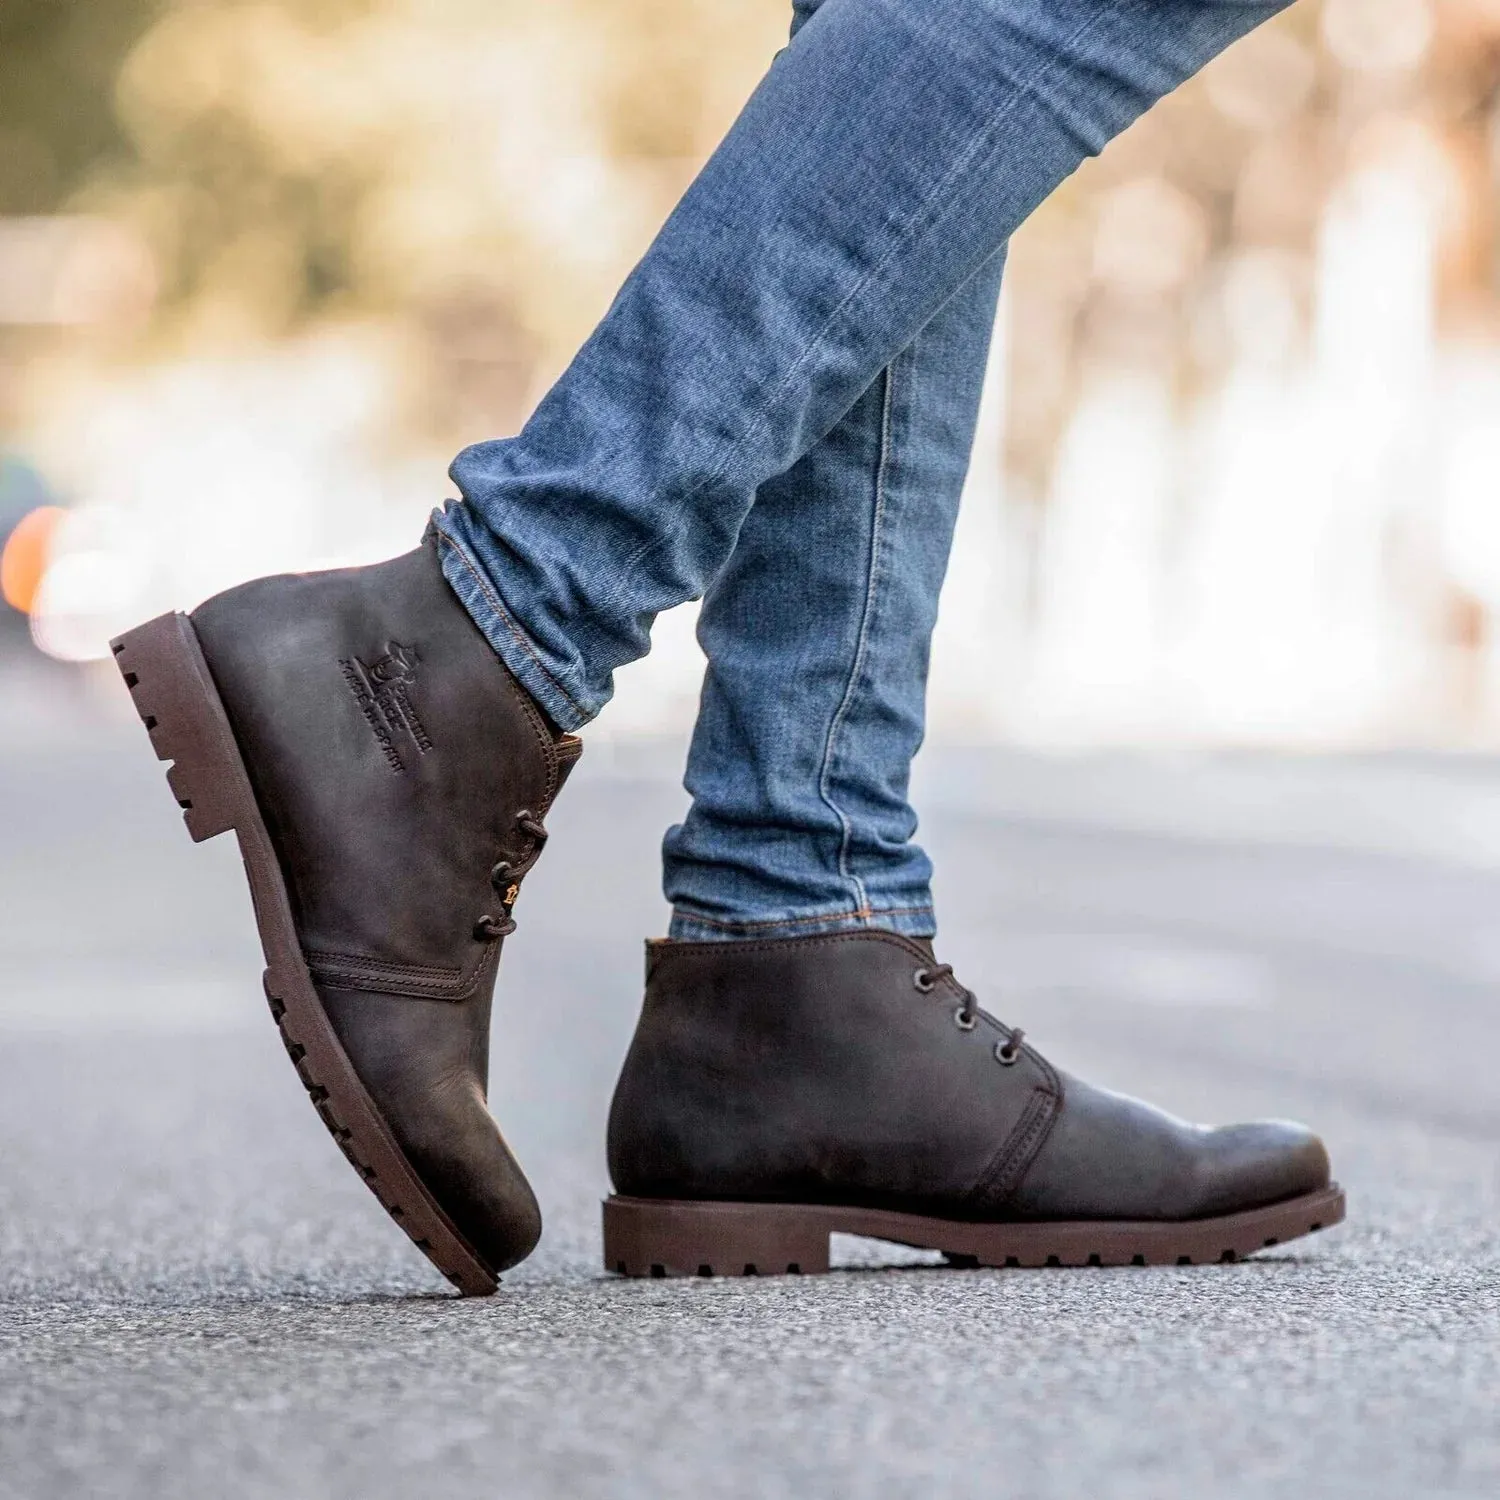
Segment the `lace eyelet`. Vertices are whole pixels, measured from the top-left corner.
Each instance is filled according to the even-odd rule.
[[[973,1031],[977,1023],[976,1017],[967,1013],[964,1006],[960,1005],[954,1012],[954,1023],[961,1031],[968,1032]]]
[[[492,867],[489,878],[492,888],[499,894],[510,882],[511,871],[513,867],[510,861],[501,860]]]
[[[919,992],[924,994],[931,993],[935,986],[935,982],[926,968],[920,968],[913,973],[913,987]]]
[[[1021,1056],[1020,1048],[1008,1042],[997,1042],[994,1049],[994,1055],[998,1063],[1007,1067],[1014,1066]]]

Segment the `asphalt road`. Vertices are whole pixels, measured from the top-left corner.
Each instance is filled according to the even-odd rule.
[[[985,1000],[1065,1066],[1200,1118],[1298,1115],[1324,1130],[1352,1204],[1346,1227],[1234,1267],[1027,1272],[945,1270],[895,1248],[849,1241],[829,1278],[623,1283],[599,1269],[603,1112],[639,997],[640,939],[661,929],[655,842],[680,805],[669,760],[643,749],[586,755],[519,911],[498,1000],[493,1098],[548,1213],[543,1247],[486,1302],[457,1302],[351,1174],[312,1113],[261,1007],[258,957],[231,841],[192,847],[135,732],[68,725],[0,747],[0,1497],[262,1497],[923,1496],[1492,1496],[1500,1492],[1500,923],[1500,858],[1485,835],[1500,789],[1492,764],[1065,761],[935,753],[926,774],[927,840],[941,868],[942,952]]]

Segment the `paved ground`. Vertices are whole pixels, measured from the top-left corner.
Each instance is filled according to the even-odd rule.
[[[669,776],[641,774],[641,753],[593,754],[555,815],[553,848],[530,882],[502,981],[493,1095],[549,1213],[544,1246],[489,1302],[458,1303],[357,1184],[312,1114],[260,1006],[258,958],[230,842],[191,847],[136,734],[66,725],[0,755],[0,1497],[41,1497],[730,1496],[1491,1496],[1500,1491],[1500,1006],[1500,875],[1485,820],[1500,794],[1500,768],[1423,763],[1145,762],[936,755],[928,769],[929,840],[943,872],[944,952],[992,1005],[1066,1065],[1201,1117],[1299,1114],[1324,1128],[1353,1205],[1348,1227],[1241,1266],[1183,1270],[958,1273],[883,1246],[845,1245],[845,1270],[826,1279],[623,1284],[597,1268],[602,1116],[638,1001],[639,938],[660,928],[654,842],[679,803]]]

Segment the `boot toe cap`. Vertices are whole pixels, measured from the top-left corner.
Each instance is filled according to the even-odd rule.
[[[424,1185],[482,1259],[498,1274],[526,1259],[541,1237],[542,1221],[536,1197],[476,1088],[457,1090],[452,1098],[435,1097],[416,1117],[387,1118]]]
[[[1023,1215],[1036,1218],[1186,1220],[1232,1214],[1317,1191],[1329,1184],[1329,1157],[1321,1140],[1304,1126],[1279,1120],[1215,1127],[1192,1125],[1141,1101],[1068,1078],[1064,1080],[1064,1101],[1054,1126],[1017,1192],[1014,1207]]]
[[[541,1216],[534,1193],[489,1110],[480,1069],[476,1067],[460,1006],[368,992],[320,989],[320,999],[365,1090],[423,1186],[490,1270],[497,1274],[524,1260],[541,1237]]]
[[[1295,1122],[1275,1120],[1220,1127],[1206,1132],[1205,1150],[1199,1175],[1199,1194],[1192,1217],[1225,1214],[1302,1196],[1328,1187],[1331,1175],[1329,1155],[1323,1141],[1308,1128]]]

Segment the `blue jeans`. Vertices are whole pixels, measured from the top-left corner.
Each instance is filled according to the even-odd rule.
[[[614,669],[645,654],[658,612],[698,597],[708,670],[686,775],[692,810],[664,841],[665,884],[675,938],[710,939],[883,927],[923,937],[935,933],[928,860],[915,842],[908,769],[922,738],[928,648],[969,452],[1006,243],[1013,230],[1081,161],[1286,0],[798,0],[792,39],[572,364],[515,438],[467,448],[451,469],[463,497],[439,518],[446,576],[502,659],[561,728],[578,729],[608,703]]]

